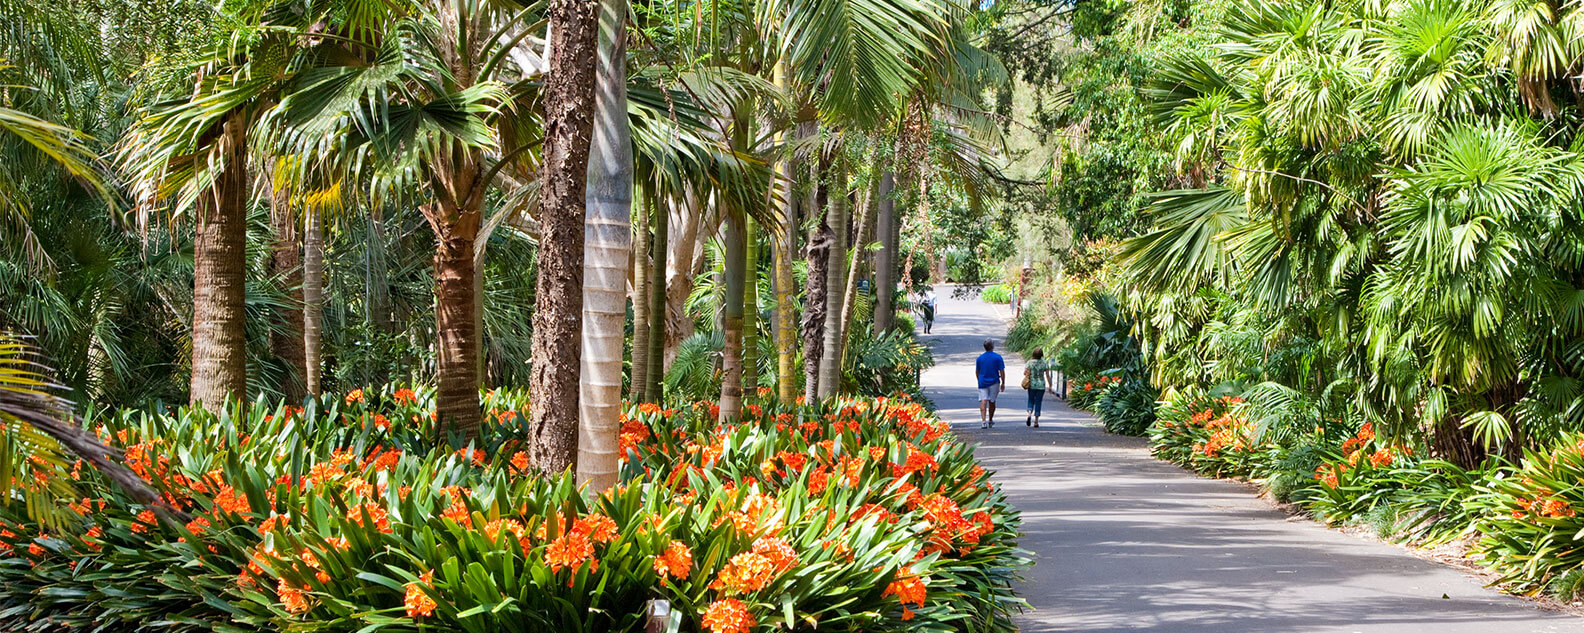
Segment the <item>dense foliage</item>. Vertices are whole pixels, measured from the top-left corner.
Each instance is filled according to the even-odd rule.
[[[379,393],[357,391],[306,409],[260,403],[239,411],[114,412],[94,415],[89,422],[104,439],[126,450],[129,464],[162,492],[168,508],[136,505],[89,468],[35,466],[35,481],[66,480],[81,494],[57,524],[39,525],[11,507],[0,524],[0,629],[21,631],[56,626],[107,626],[121,630],[251,630],[258,627],[323,630],[639,630],[648,599],[669,600],[681,626],[716,633],[781,630],[1014,630],[1007,615],[1017,604],[1008,587],[1026,560],[1014,545],[1018,519],[964,444],[919,406],[900,399],[843,400],[820,406],[750,405],[742,421],[720,426],[708,401],[675,410],[647,404],[630,410],[621,427],[626,476],[613,490],[587,497],[567,479],[529,475],[519,440],[525,418],[521,394],[486,393],[489,423],[479,446],[434,441],[432,393],[391,388]]]

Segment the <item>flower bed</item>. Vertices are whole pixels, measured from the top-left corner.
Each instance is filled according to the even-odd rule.
[[[643,405],[623,422],[624,479],[614,490],[581,495],[569,477],[543,478],[527,473],[521,396],[489,394],[486,430],[475,447],[437,440],[429,394],[389,389],[378,394],[357,392],[317,410],[255,407],[235,415],[121,413],[90,420],[101,436],[126,450],[128,462],[184,514],[178,517],[134,504],[85,467],[38,476],[72,479],[83,497],[54,525],[27,520],[19,507],[0,508],[0,630],[102,626],[123,630],[310,630],[619,631],[641,629],[647,601],[669,600],[679,629],[731,633],[777,630],[1014,630],[1008,612],[1019,605],[1009,586],[1027,560],[1015,547],[1017,517],[963,444],[915,403],[879,399],[790,408],[750,404],[740,424],[715,425],[708,402],[670,411]]]
[[[1161,403],[1150,436],[1154,455],[1209,476],[1248,478],[1330,524],[1368,524],[1384,537],[1409,544],[1436,545],[1467,536],[1468,556],[1494,571],[1506,589],[1523,592],[1550,590],[1568,601],[1584,596],[1584,549],[1576,537],[1584,531],[1584,485],[1584,435],[1568,436],[1551,451],[1528,453],[1516,468],[1495,457],[1474,470],[1422,456],[1410,447],[1379,435],[1369,423],[1353,425],[1340,420],[1323,421],[1307,432],[1284,438],[1263,437],[1248,421],[1245,403],[1229,398],[1214,399],[1186,392]]]

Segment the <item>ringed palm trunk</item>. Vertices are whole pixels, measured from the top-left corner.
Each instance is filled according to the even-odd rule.
[[[827,311],[828,276],[827,271],[835,237],[830,225],[829,217],[825,214],[828,191],[825,183],[816,177],[814,195],[805,199],[811,217],[816,213],[820,214],[820,220],[809,239],[807,246],[807,279],[802,326],[802,335],[804,350],[805,395],[811,398],[818,398],[820,363],[823,356],[825,316]]]
[[[633,233],[632,266],[633,270],[633,337],[629,393],[627,398],[634,402],[644,401],[648,383],[648,370],[649,332],[653,322],[650,317],[651,293],[654,277],[652,273],[653,255],[653,242],[649,217],[655,212],[647,202],[650,197],[646,195],[634,218],[636,224]]]
[[[302,275],[303,324],[302,328],[305,365],[305,379],[307,394],[315,396],[322,394],[322,336],[324,255],[324,239],[321,215],[319,211],[310,206],[305,209],[305,222],[303,268]]]
[[[270,216],[275,240],[271,261],[271,276],[281,282],[288,297],[287,305],[280,310],[276,330],[271,333],[272,352],[291,369],[282,390],[286,400],[300,403],[306,395],[306,353],[304,348],[303,273],[302,252],[299,248],[300,235],[295,217],[288,206],[287,195],[272,196]]]
[[[648,364],[643,392],[644,400],[651,402],[662,402],[664,398],[663,388],[665,347],[667,323],[667,298],[666,275],[668,250],[669,210],[662,207],[657,193],[651,190],[648,195],[654,227],[653,262],[651,269],[652,277],[648,295],[650,322],[648,340],[643,343],[648,347],[646,359]]]
[[[597,58],[598,18],[593,4],[583,0],[552,0],[548,11],[552,54],[543,89],[544,100],[543,181],[541,188],[542,224],[533,330],[530,421],[532,437],[531,463],[542,472],[559,473],[574,467],[577,456],[582,322],[585,193],[594,103],[595,64],[588,62]]]
[[[741,210],[728,210],[724,236],[725,249],[724,270],[724,284],[725,302],[722,327],[724,342],[722,369],[722,387],[720,396],[718,421],[723,422],[734,420],[738,417],[742,405],[743,344],[744,282],[746,276],[745,251],[745,218]]]
[[[759,386],[758,373],[758,269],[759,265],[758,224],[752,217],[744,216],[744,280],[742,340],[742,392],[750,397],[755,395]]]
[[[209,190],[199,197],[194,238],[194,300],[192,326],[192,371],[190,387],[190,403],[219,411],[230,401],[246,398],[247,372],[245,342],[245,258],[248,187],[247,156],[247,118],[239,111],[227,116],[216,145],[225,166]]]
[[[603,0],[600,4],[598,62],[594,103],[596,111],[587,168],[582,341],[583,348],[580,382],[577,480],[599,492],[616,485],[618,472],[623,353],[627,279],[632,248],[631,229],[633,158],[627,111],[624,28],[628,10],[626,0]]]
[[[476,439],[479,433],[480,411],[478,388],[478,355],[479,337],[476,328],[475,244],[481,219],[477,203],[482,201],[482,187],[475,194],[465,185],[450,190],[467,193],[474,204],[470,206],[445,203],[430,206],[431,224],[436,236],[435,276],[436,280],[437,414],[440,422],[467,439]],[[466,183],[480,176],[476,163],[466,161],[456,166]]]
[[[877,336],[891,330],[894,313],[896,277],[895,278],[897,235],[894,193],[895,187],[895,174],[888,169],[881,176],[878,193],[876,231],[880,246],[875,259],[876,303],[874,319],[874,334]]]
[[[827,305],[825,311],[825,320],[816,396],[822,400],[834,397],[838,392],[841,367],[843,299],[848,270],[847,244],[848,210],[848,194],[846,190],[846,176],[838,159],[830,171],[832,194],[828,194],[829,202],[828,222],[833,233],[829,252],[825,281]]]

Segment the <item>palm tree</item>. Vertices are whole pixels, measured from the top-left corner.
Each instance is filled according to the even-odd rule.
[[[585,191],[594,103],[595,65],[587,62],[598,58],[598,14],[583,0],[553,0],[549,8],[550,64],[544,87],[543,185],[540,193],[542,234],[536,295],[530,422],[533,435],[532,463],[541,471],[560,472],[576,465],[579,381],[568,378],[579,375],[578,363],[581,350]]]
[[[588,162],[586,237],[583,295],[583,344],[579,423],[578,480],[597,490],[607,489],[617,482],[619,417],[622,398],[623,353],[628,263],[631,252],[631,218],[634,166],[626,90],[626,21],[629,10],[627,0],[604,0],[600,3],[598,61],[594,106],[596,113]],[[634,376],[640,359],[636,351],[649,341],[639,341],[635,330]],[[638,304],[647,300],[641,283]]]

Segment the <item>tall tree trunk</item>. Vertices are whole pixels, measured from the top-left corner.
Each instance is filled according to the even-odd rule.
[[[321,213],[310,205],[305,207],[305,221],[302,292],[303,306],[303,333],[305,366],[305,381],[308,394],[318,396],[322,391],[322,338],[324,254],[324,240]]]
[[[628,0],[602,0],[599,5],[598,64],[594,97],[595,115],[587,171],[582,341],[577,479],[595,491],[603,491],[616,485],[618,472],[620,418],[622,398],[627,279],[632,251],[631,228],[633,175],[632,146],[628,121],[625,60],[625,22],[628,12]]]
[[[895,307],[897,229],[894,198],[895,178],[893,171],[887,170],[881,176],[878,194],[878,217],[876,223],[877,239],[880,245],[875,261],[876,303],[874,318],[874,334],[878,336],[891,330]]]
[[[245,317],[245,295],[246,231],[249,176],[247,168],[247,118],[239,111],[227,116],[217,142],[217,151],[224,162],[224,168],[210,188],[198,197],[194,238],[194,281],[190,402],[219,412],[230,401],[245,400],[247,383]]]
[[[744,252],[745,278],[744,282],[742,336],[742,392],[750,397],[755,397],[759,384],[759,375],[758,334],[760,315],[758,308],[758,273],[760,257],[758,245],[758,224],[752,217],[744,216]]]
[[[440,422],[469,440],[478,437],[480,420],[477,365],[479,338],[476,330],[475,261],[475,244],[481,216],[477,206],[438,204],[427,208],[436,237],[436,253],[435,257],[437,413]],[[465,191],[473,185],[461,185],[479,177],[477,165],[465,162],[455,166],[464,176],[451,191]]]
[[[541,198],[542,227],[533,329],[530,420],[533,446],[531,463],[541,471],[558,474],[574,467],[577,456],[582,320],[585,194],[594,101],[595,65],[598,29],[597,4],[584,0],[552,0],[549,7],[549,29],[552,34],[550,67],[543,86],[544,128]]]
[[[478,351],[476,358],[475,384],[481,389],[488,385],[488,365],[489,351],[486,339],[486,331],[484,322],[486,295],[485,284],[488,235],[474,241],[473,266],[473,315],[474,329],[478,342]]]
[[[820,369],[824,349],[824,331],[827,309],[827,295],[830,290],[827,273],[836,239],[830,223],[830,218],[825,214],[829,192],[823,177],[827,166],[822,160],[819,170],[815,172],[814,185],[814,195],[806,199],[810,218],[817,212],[820,218],[807,243],[807,286],[805,295],[802,333],[804,349],[805,395],[810,398],[818,398]]]
[[[816,396],[822,400],[837,396],[841,374],[843,294],[848,272],[847,240],[849,195],[847,190],[846,175],[842,161],[838,158],[833,161],[827,173],[830,178],[828,198],[829,209],[827,221],[833,233],[826,272],[826,300],[825,321]]]
[[[663,390],[665,347],[667,323],[666,315],[667,301],[666,275],[668,250],[669,210],[662,206],[657,192],[650,190],[649,200],[654,226],[654,242],[651,287],[647,298],[651,322],[648,338],[644,343],[648,348],[646,357],[649,365],[646,374],[646,383],[643,390],[644,400],[651,402],[663,402],[664,396]]]
[[[700,198],[696,192],[690,191],[682,199],[675,202],[681,206],[678,218],[682,221],[677,236],[670,241],[676,250],[669,254],[669,264],[666,283],[665,338],[663,355],[664,365],[668,370],[682,341],[693,334],[693,321],[686,315],[685,304],[694,287],[694,280],[700,273],[703,262],[702,243],[715,231],[703,232],[701,226],[715,226],[718,219],[712,202]]]
[[[799,391],[796,381],[795,360],[797,344],[797,325],[794,320],[793,304],[796,294],[796,284],[792,269],[792,261],[796,247],[799,224],[799,207],[793,175],[797,170],[789,153],[784,152],[782,158],[776,164],[783,202],[781,220],[784,224],[776,228],[771,237],[774,282],[778,397],[783,404],[793,404]],[[784,89],[786,85],[785,62],[777,64],[774,73],[776,85]],[[777,146],[784,137],[783,133],[777,131]]]
[[[651,217],[655,214],[655,209],[649,202],[653,197],[646,194],[634,218],[632,261],[634,270],[632,307],[633,317],[633,338],[628,399],[634,402],[644,402],[648,383],[649,333],[652,326],[650,315],[652,289],[656,275],[651,273],[654,260]]]
[[[745,214],[736,208],[727,211],[727,219],[724,234],[724,290],[725,298],[723,328],[724,347],[722,365],[723,374],[718,421],[723,422],[735,420],[740,413],[742,401],[743,343],[744,286],[746,274],[745,249]]]
[[[878,180],[875,189],[865,199],[861,206],[860,219],[854,223],[857,233],[852,243],[853,247],[849,263],[849,273],[846,280],[841,305],[841,315],[838,321],[839,332],[836,338],[840,344],[837,355],[838,370],[844,358],[857,294],[858,282],[865,277],[863,266],[865,255],[869,252],[865,245],[872,240],[871,232],[874,227],[874,215],[875,201],[878,196]]]
[[[300,235],[295,215],[288,206],[289,202],[287,195],[273,195],[271,202],[270,217],[275,239],[271,260],[271,276],[281,284],[288,297],[287,303],[279,312],[277,326],[271,334],[272,352],[289,368],[288,377],[282,386],[286,401],[301,402],[305,396],[306,365],[303,330],[303,315],[302,254],[299,248]]]

